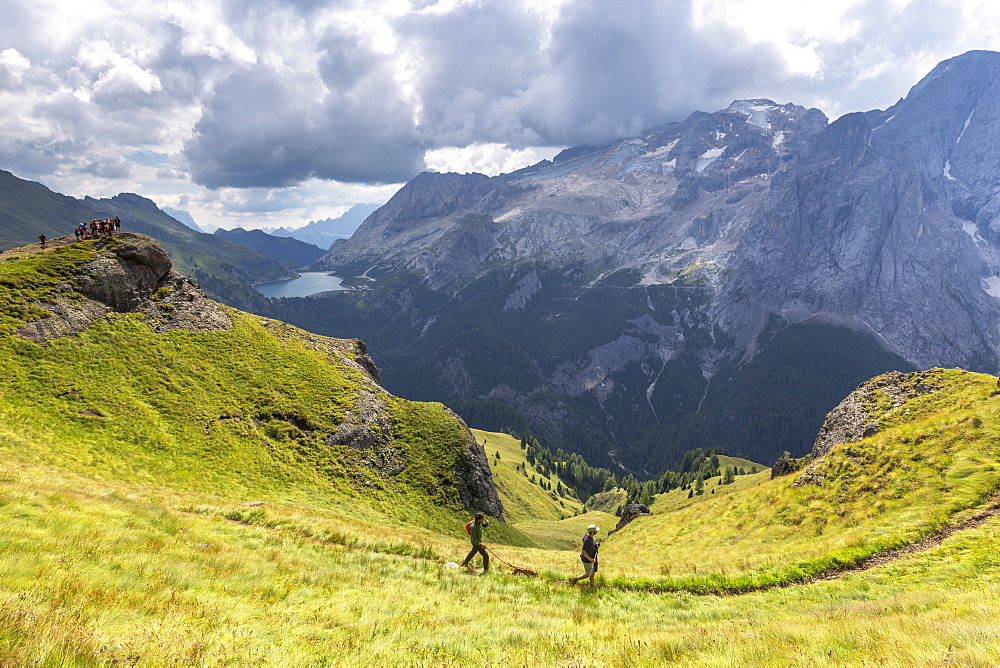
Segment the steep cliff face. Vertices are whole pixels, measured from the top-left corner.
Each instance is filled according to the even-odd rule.
[[[789,338],[825,329],[835,376],[851,359],[856,332],[876,354],[834,383],[845,394],[863,378],[891,369],[958,366],[992,373],[1000,369],[1000,136],[1000,53],[973,52],[942,63],[892,108],[846,115],[830,125],[820,111],[760,99],[739,101],[715,113],[694,112],[689,118],[601,148],[577,148],[533,167],[498,177],[422,174],[361,226],[354,238],[337,243],[319,264],[344,275],[366,273],[371,290],[328,306],[332,318],[381,311],[399,327],[418,333],[426,345],[410,352],[395,348],[375,327],[364,335],[393,357],[387,382],[428,398],[460,397],[467,402],[497,402],[514,407],[528,427],[572,441],[588,440],[613,453],[725,444],[764,409],[768,394],[790,388],[814,372],[802,350],[786,363],[778,359]],[[802,456],[824,415],[836,402],[814,391],[810,428],[776,439],[762,423],[756,440],[769,461],[785,449]],[[413,386],[394,372],[428,357],[436,364]],[[574,416],[588,416],[585,436],[568,436]],[[518,368],[517,379],[494,371],[501,365]],[[490,407],[498,428],[514,423]],[[484,315],[492,309],[505,314],[503,320]]]
[[[727,266],[722,288],[721,321],[745,344],[753,330],[746,325],[766,310],[781,312],[793,320],[823,314],[855,322],[919,367],[944,364],[995,372],[1000,358],[998,244],[991,227],[995,221],[999,154],[997,150],[1000,85],[1000,53],[973,53],[942,63],[895,106],[887,110],[845,116],[815,138],[786,169],[774,177],[766,200],[748,213],[748,228]]]

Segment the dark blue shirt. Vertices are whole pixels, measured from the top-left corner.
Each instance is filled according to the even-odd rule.
[[[582,551],[588,555],[591,559],[596,560],[598,551],[598,547],[593,537],[588,532],[583,538]],[[588,561],[581,553],[581,561],[584,563],[588,563]]]

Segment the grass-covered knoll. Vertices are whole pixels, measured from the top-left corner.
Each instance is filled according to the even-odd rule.
[[[104,199],[85,198],[81,200],[54,192],[39,184],[21,179],[8,172],[0,170],[0,239],[0,251],[37,242],[39,234],[45,234],[50,240],[66,236],[73,239],[73,229],[80,223],[117,216],[122,220],[122,231],[143,233],[157,239],[162,244],[181,273],[198,281],[212,297],[241,308],[266,309],[267,300],[251,287],[252,283],[288,278],[291,274],[288,267],[246,246],[215,235],[205,234],[188,227],[160,210],[152,201],[136,195],[126,193]]]
[[[0,342],[0,449],[27,459],[73,470],[85,475],[172,486],[195,491],[228,494],[232,499],[250,495],[272,501],[294,501],[318,506],[358,499],[380,516],[403,517],[413,523],[449,527],[463,504],[455,471],[468,445],[467,430],[443,405],[405,402],[380,392],[360,367],[347,364],[352,344],[325,339],[330,345],[317,347],[318,337],[232,310],[233,327],[229,331],[156,333],[139,314],[118,314],[99,321],[79,335],[37,344],[8,335],[22,323],[45,314],[29,302],[74,296],[67,278],[94,255],[94,244],[86,243],[0,260],[0,303],[4,304]],[[384,405],[393,433],[390,456],[405,466],[395,475],[377,471],[365,458],[368,452],[326,442],[358,404],[362,388]]]
[[[627,578],[648,578],[651,587],[708,591],[736,591],[792,582],[857,562],[873,554],[913,543],[950,523],[958,523],[987,502],[1000,487],[1000,401],[993,376],[950,370],[935,375],[940,390],[910,397],[876,435],[854,443],[835,446],[830,454],[809,466],[817,483],[795,487],[798,474],[768,481],[737,493],[707,484],[700,501],[636,520],[608,542],[602,553]],[[656,511],[670,506],[666,499],[653,506]]]

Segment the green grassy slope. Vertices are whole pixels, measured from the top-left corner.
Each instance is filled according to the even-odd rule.
[[[765,473],[736,478],[738,482],[762,482],[736,494],[709,481],[698,503],[671,505],[668,498],[654,504],[654,510],[671,510],[635,520],[606,546],[607,558],[621,561],[621,572],[639,577],[669,573],[658,585],[668,589],[741,590],[796,580],[856,562],[872,554],[916,542],[945,525],[962,521],[1000,489],[1000,404],[995,377],[956,370],[938,370],[933,381],[943,384],[940,391],[912,397],[883,424],[880,432],[857,443],[836,446],[830,454],[809,468],[822,482],[795,487],[796,474],[770,481],[761,481]]]
[[[662,595],[606,588],[593,590],[495,572],[485,579],[443,567],[442,561],[464,556],[465,544],[414,527],[365,524],[340,512],[292,505],[240,511],[226,495],[198,495],[146,483],[80,476],[0,453],[0,569],[0,661],[7,665],[224,665],[403,665],[600,665],[604,666],[707,665],[992,665],[1000,661],[1000,617],[992,603],[1000,593],[999,521],[951,537],[940,546],[880,568],[835,580],[735,597],[697,597],[683,592]],[[413,541],[417,558],[393,553],[404,540]],[[575,553],[562,553],[564,572],[576,573]],[[610,558],[601,568],[612,572],[619,566]]]
[[[98,322],[80,335],[37,344],[9,336],[20,323],[38,317],[40,310],[25,303],[29,299],[51,301],[55,293],[74,295],[64,278],[95,256],[95,243],[87,242],[25,256],[18,255],[0,260],[0,362],[4,371],[0,385],[0,451],[87,475],[181,487],[194,491],[224,493],[234,497],[252,495],[313,505],[364,498],[368,507],[392,517],[418,518],[416,522],[450,526],[461,507],[453,471],[466,445],[464,428],[441,404],[416,404],[386,396],[395,442],[407,468],[389,480],[361,464],[359,451],[325,444],[354,405],[365,381],[361,371],[338,362],[338,355],[315,350],[294,328],[236,311],[229,311],[235,325],[229,331],[200,333],[178,330],[159,335],[137,314],[120,314]],[[328,339],[328,346],[350,357],[353,347]]]
[[[343,453],[319,447],[325,433],[342,419],[360,372],[335,365],[292,327],[230,310],[236,325],[229,332],[155,334],[139,315],[118,315],[75,337],[35,345],[9,336],[18,323],[38,315],[24,300],[48,301],[96,250],[82,244],[13,259],[0,260],[0,665],[60,665],[649,665],[994,665],[1000,661],[1000,617],[993,602],[1000,593],[1000,518],[957,532],[937,546],[840,579],[794,585],[811,572],[915,541],[990,504],[1000,484],[1000,401],[995,378],[956,370],[934,372],[941,390],[912,397],[882,422],[880,432],[810,464],[821,485],[793,487],[796,475],[769,481],[767,471],[738,477],[732,486],[707,480],[704,494],[688,499],[679,489],[655,499],[652,516],[642,517],[604,541],[598,589],[568,587],[564,578],[581,573],[577,542],[587,522],[611,528],[613,517],[594,513],[558,520],[563,507],[536,484],[518,485],[518,441],[479,431],[496,474],[515,508],[513,526],[545,548],[490,545],[509,562],[543,571],[543,578],[523,578],[497,566],[485,579],[444,566],[469,550],[450,485],[456,431],[445,407],[390,400],[389,408],[412,469],[396,481],[384,480]],[[693,592],[734,592],[776,584],[788,584],[749,594],[696,596]]]
[[[592,523],[611,529],[617,522],[617,517],[606,512],[584,512],[583,503],[567,490],[561,495],[541,487],[542,480],[556,491],[563,482],[555,472],[545,477],[527,461],[519,440],[507,434],[472,430],[477,440],[484,445],[508,520],[515,529],[530,539],[535,546],[556,550],[576,550],[588,525]]]

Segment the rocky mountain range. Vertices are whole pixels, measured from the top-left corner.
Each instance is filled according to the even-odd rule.
[[[632,470],[652,470],[691,446],[727,445],[757,459],[807,451],[824,415],[860,381],[887,370],[953,366],[996,373],[1000,361],[1000,53],[971,52],[943,62],[889,109],[848,114],[831,123],[820,111],[763,99],[737,101],[716,113],[699,113],[602,148],[577,148],[515,173],[490,178],[479,174],[420,174],[366,220],[351,239],[336,241],[316,267],[350,277],[363,289],[329,299],[325,312],[303,317],[311,326],[344,335],[332,321],[350,317],[378,356],[387,355],[386,385],[404,394],[449,401],[473,423],[531,429],[602,462],[619,461]],[[414,342],[400,343],[400,330],[411,333]]]

